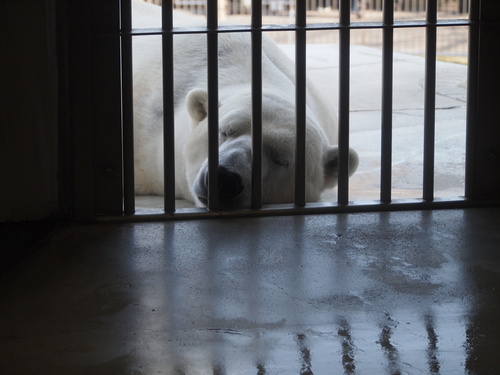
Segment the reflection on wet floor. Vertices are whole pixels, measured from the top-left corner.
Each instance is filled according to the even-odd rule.
[[[293,334],[288,330],[279,330],[275,332],[257,333],[253,330],[247,330],[218,332],[218,336],[196,344],[197,350],[166,356],[177,361],[181,364],[173,367],[174,374],[205,374],[209,368],[213,374],[295,374],[306,375],[331,373],[338,374],[443,374],[476,373],[470,358],[464,356],[466,343],[479,338],[467,337],[464,343],[464,331],[451,330],[441,335],[434,323],[434,316],[424,314],[421,327],[398,330],[399,323],[394,323],[388,320],[386,325],[368,327],[367,323],[360,323],[361,331],[352,331],[351,325],[347,319],[343,319],[339,324],[336,331],[324,329],[335,329],[335,326],[323,327],[321,331],[308,329],[308,333],[299,333]],[[256,358],[254,351],[258,345],[264,345],[269,350],[264,356],[253,362]],[[442,348],[438,343],[442,338],[443,342]],[[201,337],[205,337],[202,332],[197,332]],[[445,342],[454,344],[451,348]],[[411,326],[407,321],[403,326]],[[367,340],[370,336],[376,340]],[[455,326],[462,324],[456,321]]]
[[[14,278],[3,280],[0,298],[0,372],[11,375],[38,374],[163,374],[167,375],[226,374],[446,374],[494,375],[500,366],[497,350],[500,339],[500,271],[500,210],[491,209],[383,213],[184,222],[101,225],[67,228],[51,240]]]
[[[424,316],[425,326],[427,333],[428,341],[427,354],[429,369],[430,374],[438,374],[440,371],[440,366],[439,361],[437,356],[438,354],[438,337],[435,330],[434,322],[434,318],[432,314],[429,314]]]
[[[169,253],[168,260],[158,259],[155,263],[169,264],[170,279],[167,284],[175,287],[167,299],[178,311],[167,320],[177,322],[169,333],[169,339],[188,346],[190,350],[168,354],[190,367],[188,373],[204,373],[206,366],[213,368],[213,373],[292,374],[334,373],[353,374],[414,374],[463,373],[474,367],[467,355],[480,338],[473,338],[468,321],[473,285],[463,285],[469,279],[468,270],[454,260],[456,248],[463,247],[463,236],[440,229],[436,224],[436,214],[428,213],[416,216],[412,213],[406,215],[406,227],[389,230],[393,225],[389,216],[382,215],[376,220],[366,222],[361,230],[381,233],[384,240],[375,247],[355,233],[347,216],[338,216],[325,233],[306,218],[288,221],[291,235],[268,248],[266,236],[254,236],[254,231],[261,233],[278,233],[278,225],[271,219],[247,232],[244,225],[229,225],[223,239],[217,236],[204,240],[206,232],[202,230],[190,233],[191,240],[202,245],[186,253],[181,249]],[[178,237],[183,230],[164,233],[164,239]],[[151,239],[139,234],[144,240],[151,247]],[[190,269],[189,276],[184,273],[187,263]],[[176,324],[189,330],[175,328]]]
[[[342,363],[344,370],[344,374],[354,374],[356,366],[355,365],[355,346],[352,339],[351,334],[351,328],[349,322],[345,318],[341,319],[337,333],[339,338],[341,339],[342,353]]]
[[[387,367],[388,373],[393,374],[401,374],[400,361],[398,350],[391,342],[392,330],[390,326],[386,325],[381,328],[381,332],[379,338],[379,344],[387,360]]]
[[[311,366],[312,368],[311,359],[311,353],[309,348],[307,345],[307,339],[306,335],[302,334],[297,334],[295,338],[298,344],[298,348],[300,353],[300,364],[301,366],[299,374],[302,375],[312,375]]]

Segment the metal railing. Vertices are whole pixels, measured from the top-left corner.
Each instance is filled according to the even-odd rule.
[[[219,27],[218,13],[220,9],[216,1],[208,3],[206,28],[173,28],[173,11],[175,3],[162,7],[162,29],[147,29],[146,35],[163,35],[164,112],[173,115],[164,117],[164,145],[165,191],[163,212],[131,216],[135,220],[157,218],[194,218],[220,216],[263,215],[395,210],[467,206],[468,202],[464,197],[444,198],[434,197],[434,158],[436,55],[436,31],[441,28],[470,26],[476,20],[437,20],[437,2],[430,1],[426,11],[426,19],[422,21],[394,21],[394,2],[386,0],[382,22],[360,23],[351,22],[351,0],[341,0],[339,23],[306,24],[306,10],[305,3],[295,9],[295,23],[277,27],[262,24],[262,12],[253,12],[251,26],[233,28],[229,26]],[[295,201],[288,204],[262,206],[262,155],[262,134],[259,130],[261,125],[260,90],[261,84],[258,70],[254,70],[252,85],[253,99],[253,140],[254,154],[253,161],[252,208],[238,211],[224,211],[219,209],[218,194],[218,74],[217,38],[220,33],[240,32],[252,34],[254,67],[260,66],[261,33],[277,29],[295,33],[297,91],[296,91],[297,125]],[[209,110],[208,127],[209,149],[208,160],[210,177],[208,182],[209,198],[207,208],[192,208],[176,209],[174,178],[174,150],[173,121],[174,105],[172,100],[173,80],[172,39],[178,33],[207,33]],[[306,203],[305,197],[304,122],[305,105],[306,33],[323,30],[336,30],[339,34],[339,102],[338,107],[339,129],[339,174],[337,202]],[[349,137],[349,112],[350,40],[351,30],[381,29],[383,34],[383,85],[381,114],[382,132],[380,186],[380,200],[368,202],[351,202],[349,196],[348,163]],[[422,199],[394,200],[391,193],[392,102],[393,98],[392,85],[394,31],[400,28],[418,28],[426,31],[425,118],[424,165]],[[124,214],[135,213],[135,198],[132,184],[134,172],[132,143],[133,137],[131,114],[124,113],[124,134]],[[128,10],[125,6],[122,11],[123,74],[123,88],[131,87],[132,73],[128,60],[131,56],[128,46],[131,37],[143,35],[143,31],[130,29]],[[125,89],[122,93],[124,102],[130,102],[132,93]],[[254,9],[262,9],[260,1],[252,1]],[[475,41],[471,41],[473,50]]]
[[[442,28],[439,36],[438,51],[438,56],[452,59],[465,63],[468,51],[468,29],[463,27]],[[339,0],[310,0],[305,2],[306,9],[307,23],[339,23]],[[419,55],[425,55],[425,38],[418,28],[400,28],[394,37],[394,51]],[[263,17],[263,23],[269,25],[293,22],[295,11],[295,1],[282,1],[270,7],[270,1],[262,1],[261,13]],[[351,20],[355,22],[381,22],[383,18],[382,0],[357,0],[351,2]],[[251,10],[251,0],[243,1],[219,1],[219,17],[223,17],[225,21],[236,24],[250,24]],[[416,20],[425,20],[426,0],[395,0],[392,6],[395,21]],[[459,18],[463,19],[468,16],[469,2],[465,0],[439,0],[437,4],[438,18],[443,20]],[[357,33],[351,33],[351,44],[382,48],[382,40],[381,33],[373,32],[368,27]],[[201,15],[206,15],[206,0],[178,0],[173,2],[174,9]],[[308,39],[308,43],[338,43],[338,35],[333,33],[326,33]],[[285,31],[275,31],[269,35],[278,43],[294,43],[294,37]],[[142,0],[157,4],[161,4],[161,0]]]
[[[439,0],[437,4],[439,12],[450,14],[467,14],[469,9],[469,0]],[[263,0],[261,4],[264,14],[287,12],[295,8],[296,1],[292,0]],[[394,10],[404,12],[425,12],[426,8],[426,0],[394,0]],[[198,14],[206,14],[206,0],[173,0],[174,8],[189,11]],[[227,9],[228,14],[234,14],[251,13],[252,0],[222,0],[223,8]],[[303,2],[307,11],[339,9],[340,5],[340,0],[308,0]],[[383,0],[351,0],[351,9],[355,12],[366,10],[383,10]],[[142,0],[157,5],[162,5],[162,0]]]
[[[304,8],[296,13],[292,22],[278,25],[258,21],[265,16],[255,13],[253,23],[248,25],[219,25],[220,7],[208,13],[206,26],[181,28],[172,27],[173,1],[163,5],[163,26],[149,29],[131,29],[129,0],[122,0],[120,4],[94,0],[90,5],[85,2],[71,3],[68,7],[69,18],[77,21],[68,25],[70,39],[68,73],[72,83],[68,93],[73,99],[70,115],[74,130],[72,136],[74,168],[73,179],[75,220],[87,221],[98,217],[125,220],[158,220],[196,218],[303,214],[465,207],[498,204],[497,141],[498,130],[495,126],[492,100],[496,97],[488,84],[495,77],[496,67],[488,59],[497,40],[488,27],[496,24],[496,18],[490,10],[498,6],[493,0],[471,1],[468,19],[443,19],[435,16],[436,6],[427,7],[425,20],[396,20],[390,12],[392,1],[386,1],[383,20],[359,23],[352,17],[350,0],[341,0],[340,22],[304,23]],[[346,158],[341,156],[339,182],[336,197],[323,202],[304,202],[298,178],[295,201],[286,204],[260,205],[259,184],[254,185],[255,202],[250,209],[223,211],[217,205],[217,183],[211,182],[212,199],[208,202],[209,208],[181,208],[175,198],[172,179],[168,177],[175,162],[171,154],[173,120],[165,115],[165,188],[164,203],[138,213],[134,185],[133,115],[127,108],[133,97],[133,80],[130,41],[150,35],[162,36],[163,40],[163,113],[172,114],[172,52],[169,40],[180,34],[192,33],[209,35],[214,45],[221,33],[248,33],[256,36],[254,52],[258,50],[258,35],[286,31],[294,35],[297,81],[297,112],[303,106],[300,88],[306,66],[303,58],[307,48],[303,35],[332,32],[339,35],[338,82],[339,146],[342,154],[348,149],[350,141],[349,81],[352,34],[364,30],[378,30],[383,36],[382,66],[383,88],[379,118],[382,133],[377,171],[373,181],[380,184],[375,200],[351,199],[349,180],[345,179]],[[425,150],[421,155],[425,160],[425,176],[418,194],[402,199],[391,190],[390,159],[393,155],[391,145],[396,145],[391,124],[395,114],[391,112],[391,72],[394,68],[394,36],[400,29],[419,29],[426,37],[427,52],[426,73],[422,82],[425,92]],[[436,34],[439,40],[440,31],[456,27],[465,28],[469,33],[469,58],[467,88],[466,128],[463,196],[451,197],[435,194],[433,139],[436,109],[432,102],[436,82],[434,54]],[[210,120],[210,156],[212,168],[217,165],[218,149],[215,141],[218,119],[213,109]],[[261,141],[255,130],[254,175],[259,176],[258,168],[263,159],[257,147]],[[218,70],[213,45],[207,45],[210,76]],[[218,89],[215,79],[210,87],[212,106]],[[259,99],[254,95],[253,112],[258,113]],[[254,9],[261,9],[261,2],[253,1]],[[258,88],[261,83],[255,77],[252,85]],[[254,66],[258,65],[258,54],[254,54]],[[253,119],[257,130],[260,119]],[[304,168],[299,159],[298,169]]]

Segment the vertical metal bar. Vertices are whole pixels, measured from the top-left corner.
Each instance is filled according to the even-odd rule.
[[[92,110],[93,117],[91,123],[93,134],[94,191],[95,213],[100,214],[108,214],[123,215],[123,152],[122,91],[121,56],[120,23],[120,2],[100,2],[92,0],[94,14],[92,19],[94,35],[91,40],[92,56],[91,64]],[[111,36],[106,38],[100,35],[101,31],[110,32]]]
[[[218,94],[218,1],[216,0],[207,1],[207,59],[208,89],[208,140],[209,144],[208,163],[208,208],[211,210],[219,210],[218,166],[219,162],[218,147],[218,107],[219,103]]]
[[[427,0],[426,44],[425,78],[424,121],[424,146],[423,169],[423,199],[431,202],[434,198],[434,165],[435,143],[435,114],[436,68],[437,26],[436,28],[437,18],[437,0]]]
[[[296,3],[296,44],[295,48],[296,80],[296,140],[295,163],[295,206],[305,206],[305,188],[306,184],[305,163],[306,127],[306,28],[306,4],[303,0]]]
[[[477,122],[475,128],[474,173],[474,186],[475,190],[474,199],[500,199],[500,126],[498,126],[498,87],[500,87],[500,76],[498,66],[500,59],[500,14],[500,2],[496,0],[481,0],[479,12],[479,55],[478,60],[479,64],[477,81],[478,95]]]
[[[71,132],[68,138],[72,141],[71,155],[73,160],[69,186],[75,186],[67,190],[72,193],[72,207],[74,211],[74,219],[78,222],[87,222],[93,219],[95,212],[94,171],[93,154],[93,128],[88,125],[92,123],[92,46],[91,39],[92,31],[91,26],[92,2],[67,2],[68,30],[68,79],[72,84],[68,86],[68,94],[70,101],[68,108],[69,112],[68,118],[71,123]]]
[[[394,0],[384,0],[383,5],[383,22],[384,26],[383,31],[382,90],[382,97],[381,156],[381,181],[380,200],[384,203],[390,203],[392,199],[391,195],[392,173],[392,130],[393,90],[393,51],[394,29]]]
[[[479,0],[471,0],[469,18],[470,24],[469,29],[468,74],[467,89],[466,142],[465,182],[465,197],[472,200],[476,195],[476,188],[475,184],[476,174],[476,160],[475,153],[476,135],[478,108],[478,83],[479,61],[479,38],[480,34],[479,21]]]
[[[164,211],[172,214],[175,210],[175,151],[174,96],[174,62],[173,58],[174,54],[173,39],[173,21],[172,0],[164,1],[162,7],[162,28],[164,32],[162,35],[162,49],[163,101],[163,132],[164,130],[163,145],[164,173]]]
[[[349,126],[350,88],[349,84],[350,78],[350,0],[340,0],[340,18],[339,41],[339,111],[338,115],[339,121],[339,161],[338,184],[338,204],[344,205],[348,203],[349,196],[348,189],[348,172],[349,150]]]
[[[257,209],[262,207],[263,200],[262,193],[262,123],[262,0],[252,0],[252,18],[251,22],[252,30],[251,34],[252,40],[252,208]]]
[[[134,173],[134,147],[133,102],[133,78],[132,47],[132,37],[129,33],[132,27],[132,17],[131,0],[121,0],[121,28],[122,34],[121,39],[122,57],[122,117],[123,167],[123,174],[124,214],[129,215],[135,213],[135,191],[134,186],[135,182]]]
[[[468,1],[464,0],[459,0],[458,3],[458,12],[459,14],[463,14],[467,12],[468,5]],[[471,20],[470,16],[469,15],[469,20]],[[474,2],[474,0],[471,1]]]

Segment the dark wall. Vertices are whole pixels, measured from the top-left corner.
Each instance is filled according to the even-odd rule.
[[[58,204],[57,81],[54,10],[53,0],[1,0],[0,5],[0,174],[0,222],[9,221],[44,219],[51,217],[57,212]]]

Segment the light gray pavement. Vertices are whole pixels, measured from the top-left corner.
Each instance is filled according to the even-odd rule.
[[[378,49],[354,45],[351,48],[351,65],[350,122],[351,146],[358,151],[360,158],[360,167],[351,179],[350,198],[354,200],[379,199],[380,173],[380,152],[382,51]],[[424,58],[407,54],[394,53],[393,143],[393,198],[422,198],[422,180],[425,62]],[[466,106],[466,86],[467,66],[463,65],[437,61],[436,102],[436,156],[435,193],[436,197],[460,196],[464,194],[465,126]],[[337,107],[338,99],[338,44],[312,44],[307,46],[307,54],[308,76],[323,94],[332,99],[332,103]],[[294,45],[281,45],[286,52],[293,60],[294,54]],[[336,193],[324,195],[326,200],[334,199]]]

